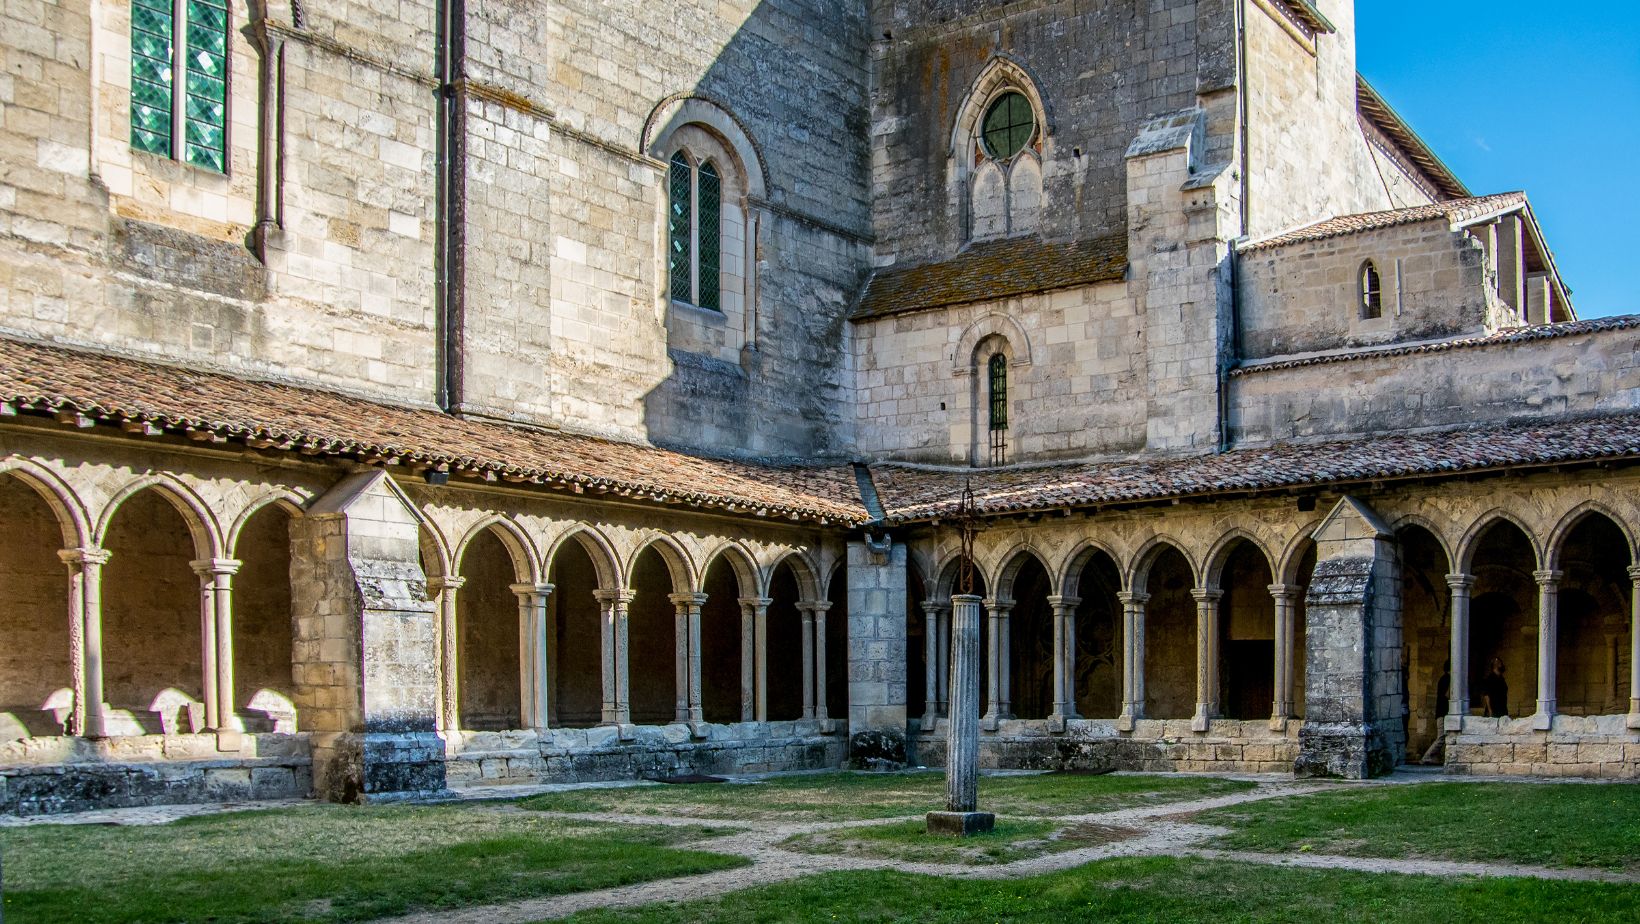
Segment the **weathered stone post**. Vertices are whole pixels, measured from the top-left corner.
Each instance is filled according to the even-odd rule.
[[[1452,573],[1445,577],[1450,590],[1451,607],[1450,672],[1448,713],[1444,723],[1446,731],[1462,732],[1464,719],[1468,715],[1470,706],[1469,675],[1469,621],[1470,593],[1475,580],[1470,574]]]
[[[1284,731],[1293,713],[1294,671],[1294,634],[1296,605],[1303,588],[1296,585],[1272,584],[1267,587],[1272,596],[1275,608],[1275,694],[1273,699],[1270,726],[1272,731]]]
[[[965,594],[952,597],[952,624],[950,713],[947,728],[947,811],[928,813],[926,821],[928,833],[967,835],[991,830],[994,825],[994,815],[977,811],[977,782],[979,747],[979,665],[981,597]]]
[[[1539,589],[1538,677],[1537,706],[1533,719],[1533,729],[1545,731],[1551,730],[1557,707],[1558,602],[1558,585],[1564,573],[1553,570],[1540,570],[1533,573]]]
[[[1053,612],[1053,640],[1054,644],[1053,665],[1053,710],[1050,716],[1050,728],[1056,732],[1064,732],[1068,720],[1079,717],[1076,711],[1075,676],[1076,649],[1075,626],[1075,613],[1081,598],[1056,595],[1047,598]]]
[[[1630,666],[1631,670],[1630,705],[1626,724],[1629,729],[1640,729],[1640,565],[1636,565],[1627,570],[1632,582],[1630,640],[1631,647]]]
[[[1197,662],[1196,666],[1197,696],[1196,711],[1192,719],[1192,731],[1206,732],[1218,711],[1219,683],[1218,669],[1219,649],[1219,603],[1223,596],[1223,591],[1215,588],[1194,588],[1191,592],[1197,604]]]

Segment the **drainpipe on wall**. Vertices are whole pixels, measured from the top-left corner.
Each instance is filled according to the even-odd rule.
[[[464,22],[465,18],[464,0],[440,0],[438,41],[437,192],[436,312],[437,338],[436,402],[447,413],[461,404],[461,325],[463,314],[464,270],[465,184],[464,180],[465,120],[459,85],[464,76],[465,48]]]
[[[1246,0],[1239,0],[1234,4],[1237,66],[1236,84],[1238,115],[1238,139],[1241,192],[1239,241],[1247,238],[1250,212],[1249,97],[1247,63]],[[1242,352],[1239,294],[1239,257],[1237,241],[1231,241],[1228,255],[1230,280],[1229,337],[1221,342],[1221,349],[1227,349],[1229,354],[1220,357],[1218,379],[1219,434],[1218,448],[1221,453],[1231,449],[1230,418],[1230,372],[1239,364]]]
[[[269,239],[283,228],[282,192],[283,180],[283,96],[284,38],[271,28],[266,0],[257,0],[249,5],[249,38],[258,51],[258,117],[256,221],[251,231],[249,245],[257,260],[266,264]],[[302,28],[301,5],[292,3],[292,28]]]

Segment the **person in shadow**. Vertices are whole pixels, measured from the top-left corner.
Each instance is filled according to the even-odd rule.
[[[1426,765],[1444,765],[1445,736],[1444,719],[1449,713],[1449,700],[1451,680],[1450,675],[1450,660],[1443,663],[1443,672],[1437,683],[1435,711],[1436,723],[1436,736],[1422,756],[1420,762]]]
[[[1480,689],[1484,717],[1508,718],[1509,689],[1505,676],[1505,665],[1501,658],[1493,657],[1490,662],[1488,673],[1482,681]]]

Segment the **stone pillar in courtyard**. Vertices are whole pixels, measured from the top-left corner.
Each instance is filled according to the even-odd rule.
[[[350,474],[312,505],[308,514],[292,521],[292,608],[295,625],[293,661],[298,706],[312,743],[314,788],[319,797],[342,802],[380,801],[434,794],[445,791],[444,743],[435,729],[438,694],[436,618],[419,560],[419,525],[412,506],[384,471],[370,470]]]
[[[905,762],[907,639],[907,550],[904,544],[887,538],[872,540],[850,542],[847,549],[848,625],[847,639],[848,687],[848,727],[851,743],[851,760],[857,765],[880,766]]]
[[[1358,779],[1389,773],[1398,764],[1405,745],[1401,719],[1400,659],[1401,647],[1399,584],[1392,533],[1370,509],[1353,497],[1344,497],[1314,533],[1317,562],[1306,600],[1306,711],[1294,772],[1299,776],[1324,776]]]
[[[952,596],[952,616],[950,664],[950,699],[946,754],[947,792],[946,810],[927,813],[927,832],[935,834],[967,835],[991,830],[994,825],[994,815],[977,811],[977,787],[979,747],[981,597],[964,594]]]

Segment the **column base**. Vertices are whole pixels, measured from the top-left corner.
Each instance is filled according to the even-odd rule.
[[[314,785],[317,794],[328,801],[350,803],[380,802],[437,796],[447,792],[445,772],[445,743],[437,733],[429,731],[390,733],[375,732],[328,735],[313,740]]]
[[[1627,716],[1626,727],[1629,729],[1640,730],[1640,711],[1634,711]]]
[[[1290,717],[1283,715],[1273,715],[1269,722],[1269,729],[1274,732],[1285,733],[1288,727]]]
[[[1548,711],[1540,710],[1532,716],[1532,729],[1539,731],[1548,731],[1552,729],[1554,715],[1553,711]]]
[[[1391,744],[1377,728],[1370,724],[1305,722],[1299,733],[1299,753],[1294,763],[1294,777],[1324,777],[1348,779],[1365,779],[1389,774],[1395,769],[1395,754]]]
[[[1048,731],[1053,734],[1064,734],[1068,729],[1069,720],[1080,719],[1079,715],[1074,712],[1056,712],[1048,717]]]
[[[1209,730],[1211,722],[1211,716],[1199,708],[1197,712],[1191,719],[1191,728],[1193,732],[1204,733]]]
[[[1464,724],[1464,715],[1453,713],[1449,713],[1444,719],[1444,730],[1448,732],[1462,732]]]
[[[935,713],[925,713],[920,720],[920,731],[924,734],[933,734],[937,731],[938,717]]]
[[[1124,713],[1116,719],[1115,725],[1118,731],[1125,732],[1133,732],[1136,727],[1137,717],[1130,713]]]
[[[996,713],[988,713],[980,718],[980,728],[984,731],[994,732],[999,728],[1000,720],[1000,716]]]
[[[686,723],[690,730],[691,737],[697,739],[703,739],[708,737],[710,733],[710,724],[703,721],[691,720]]]
[[[993,813],[979,812],[959,812],[938,811],[926,813],[926,832],[931,835],[966,837],[990,832],[994,829],[995,817]]]

